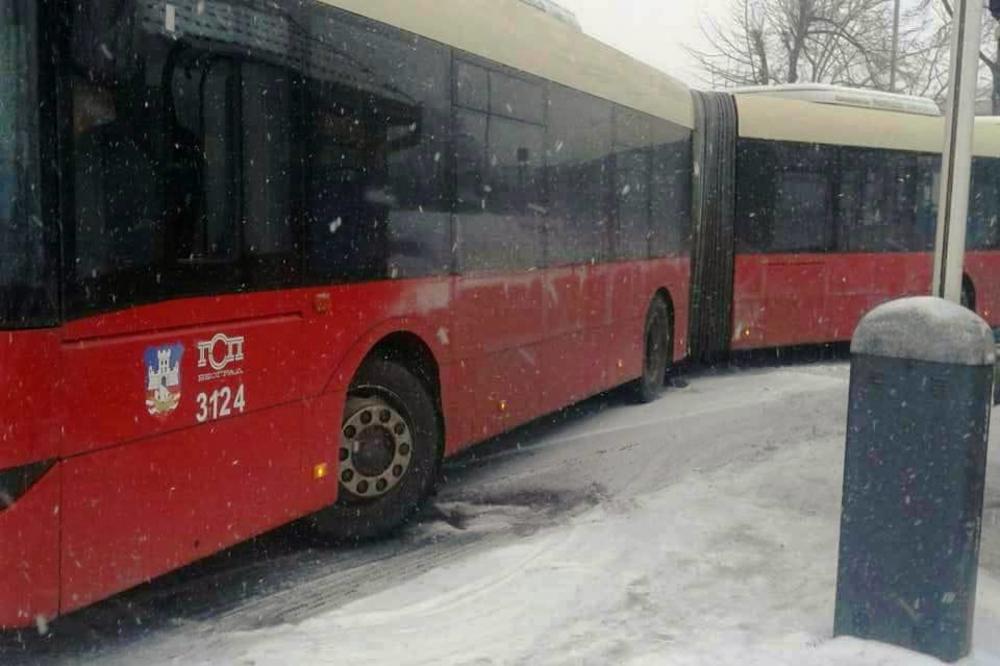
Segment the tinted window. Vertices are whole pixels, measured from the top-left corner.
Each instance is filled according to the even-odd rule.
[[[248,63],[241,67],[242,84],[241,95],[241,154],[243,201],[240,222],[242,228],[244,253],[247,260],[246,282],[252,287],[283,283],[282,276],[294,274],[298,269],[298,234],[296,212],[296,198],[299,179],[295,150],[298,130],[294,95],[299,91],[300,83],[292,72],[271,66]]]
[[[972,190],[969,207],[969,219],[967,248],[977,250],[1000,249],[1000,160],[985,158],[974,158],[973,165]]]
[[[44,224],[40,199],[39,119],[40,97],[36,88],[39,78],[35,55],[38,46],[35,36],[36,2],[17,0],[0,4],[0,327],[35,326],[54,322],[56,315],[55,245],[52,241],[52,228]]]
[[[427,41],[360,20],[338,10],[314,6],[306,23],[311,28],[314,47],[309,53],[306,110],[308,140],[305,144],[306,208],[309,248],[307,266],[312,280],[403,278],[445,273],[451,269],[451,230],[447,167],[451,88],[449,51]]]
[[[649,256],[649,245],[651,230],[650,214],[651,172],[652,150],[633,150],[617,155],[616,166],[617,231],[615,235],[616,257],[622,259],[641,259]]]
[[[456,89],[455,98],[457,105],[484,112],[489,112],[490,102],[489,73],[486,69],[458,59],[455,64]]]
[[[621,259],[639,259],[648,257],[651,226],[651,210],[653,135],[651,118],[640,113],[619,107],[615,112],[615,196],[617,225],[613,236],[615,257]]]
[[[615,166],[616,180],[615,195],[617,224],[614,241],[616,257],[623,259],[637,259],[687,252],[690,234],[691,160],[690,132],[671,123],[631,110],[618,107],[615,113]]]
[[[738,150],[737,203],[736,232],[738,250],[742,252],[820,252],[832,249],[837,160],[837,148],[832,146],[791,144],[757,141],[741,141]]]
[[[652,153],[652,176],[650,249],[652,256],[684,255],[690,250],[691,234],[691,193],[693,173],[691,131],[661,121],[657,126],[657,144]]]
[[[295,100],[302,83],[297,71],[278,63],[289,62],[287,42],[271,41],[266,49],[252,50],[266,11],[234,5],[225,24],[200,11],[197,2],[180,3],[175,6],[174,34],[164,34],[162,3],[134,5],[109,21],[107,13],[83,4],[74,5],[73,70],[72,78],[75,225],[71,235],[68,309],[74,314],[184,295],[293,284],[297,278],[299,245],[295,200],[299,179],[294,152],[299,129]],[[224,56],[222,43],[248,51],[238,59]],[[119,57],[109,60],[105,55],[111,44]]]
[[[542,86],[538,83],[495,71],[491,71],[489,76],[490,90],[490,112],[496,115],[505,116],[537,124],[544,123],[544,91]]]
[[[894,151],[843,148],[838,218],[839,249],[851,252],[901,252],[930,250],[933,245],[934,221],[931,193],[934,180],[931,169],[921,168],[922,160],[917,154]]]
[[[542,210],[542,164],[544,133],[542,126],[460,109],[456,114],[457,223],[459,236],[459,267],[465,271],[535,268],[542,265],[544,252],[543,229],[540,214]]]
[[[549,262],[553,265],[602,261],[609,258],[610,197],[611,183],[609,160],[613,149],[612,108],[611,103],[554,84],[550,89],[546,151],[549,190],[548,243]]]

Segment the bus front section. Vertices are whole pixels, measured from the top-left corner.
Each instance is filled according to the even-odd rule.
[[[39,38],[43,3],[32,0],[0,0],[0,629],[38,625],[58,613],[59,599],[59,436],[55,395],[60,384],[59,364],[57,264],[58,242],[55,216],[45,209],[43,165],[43,126],[54,109],[50,98],[42,92],[46,59],[39,56],[46,40]]]

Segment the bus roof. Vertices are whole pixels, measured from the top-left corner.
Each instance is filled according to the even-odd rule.
[[[563,20],[518,0],[323,0],[325,3],[379,21],[508,66],[674,122],[691,129],[694,125],[693,101],[689,90],[685,85],[668,75],[586,35]]]
[[[859,89],[826,84],[806,83],[734,88],[728,91],[734,94],[777,97],[835,105],[872,109],[938,117],[942,115],[941,110],[933,100],[921,97],[866,89]]]
[[[747,96],[737,94],[736,98],[739,116],[739,137],[745,138],[864,147],[935,153],[942,152],[944,136],[944,118],[906,113],[841,106],[755,95]],[[974,155],[986,157],[1000,157],[1000,119],[989,117],[978,117],[975,124]]]

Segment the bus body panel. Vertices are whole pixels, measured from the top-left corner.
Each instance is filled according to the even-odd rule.
[[[17,503],[0,513],[0,532],[3,536],[0,546],[0,588],[3,598],[0,608],[0,628],[33,626],[39,619],[52,618],[58,613],[60,594],[59,574],[60,560],[60,499],[63,464],[56,464]]]
[[[734,318],[733,349],[747,349],[833,342],[850,340],[857,324],[866,313],[881,303],[899,297],[926,294],[930,290],[931,255],[924,253],[884,253],[832,254],[737,254],[734,287]]]
[[[282,307],[287,298],[270,294],[212,299],[210,307],[221,315],[221,321],[179,328],[158,325],[160,311],[169,322],[171,309],[204,306],[204,301],[182,301],[141,308],[141,319],[131,334],[68,340],[62,346],[61,364],[65,369],[67,411],[65,421],[64,455],[73,455],[298,401],[301,396],[301,359],[302,312]],[[150,398],[149,381],[155,381],[160,359],[179,370],[170,389],[178,403],[159,406]],[[260,307],[273,301],[274,308]]]
[[[246,539],[298,517],[312,509],[304,489],[316,481],[300,467],[303,409],[300,401],[197,427],[168,433],[134,444],[112,448],[67,460],[64,464],[61,588],[64,614]]]
[[[59,429],[61,414],[71,406],[56,403],[55,395],[62,382],[60,375],[58,334],[52,331],[24,331],[15,333],[0,332],[0,384],[3,388],[3,398],[0,402],[0,470],[57,458],[59,454]]]

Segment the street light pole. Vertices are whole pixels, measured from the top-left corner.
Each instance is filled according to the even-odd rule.
[[[952,30],[951,69],[939,203],[932,290],[933,295],[959,303],[961,298],[969,193],[979,52],[981,33],[982,0],[956,0]]]

